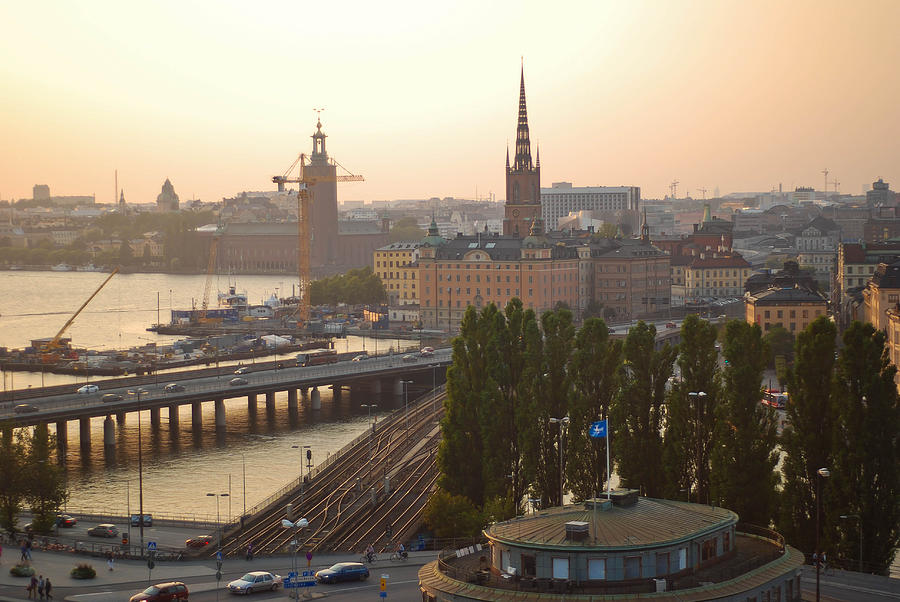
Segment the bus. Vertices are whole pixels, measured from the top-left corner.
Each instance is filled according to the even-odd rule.
[[[340,360],[335,350],[319,350],[317,351],[304,352],[296,355],[296,365],[303,367],[335,363]]]
[[[776,409],[785,409],[788,401],[788,393],[779,391],[775,389],[770,389],[765,392],[761,402]]]

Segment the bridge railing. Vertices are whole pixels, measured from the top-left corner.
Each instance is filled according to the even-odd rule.
[[[355,447],[365,441],[370,435],[370,427],[365,431],[320,463],[310,471],[309,476],[310,481],[333,464],[341,460],[343,456]],[[274,493],[248,509],[244,516],[252,516],[267,508],[296,489],[302,478],[295,478],[288,482]],[[435,389],[419,397],[411,405],[432,400],[433,396],[439,395],[445,391],[446,385],[442,384]],[[382,426],[404,417],[404,408],[398,408],[387,414],[382,422]]]

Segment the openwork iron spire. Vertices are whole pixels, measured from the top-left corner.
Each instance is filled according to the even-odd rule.
[[[524,78],[524,66],[522,66],[520,86],[520,93],[517,130],[515,159],[513,169],[517,171],[532,169],[532,162],[529,129],[528,124]]]

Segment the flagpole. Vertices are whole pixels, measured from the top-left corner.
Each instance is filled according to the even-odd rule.
[[[610,483],[611,483],[610,462],[609,458],[610,448],[610,437],[609,420],[607,416],[606,439],[606,460],[607,482],[607,499],[610,500],[611,498]]]

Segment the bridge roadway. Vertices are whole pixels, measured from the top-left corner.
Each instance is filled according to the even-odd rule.
[[[226,556],[242,556],[251,542],[256,554],[265,555],[293,552],[295,548],[317,554],[330,551],[361,552],[371,542],[379,553],[392,549],[392,542],[410,542],[420,528],[425,505],[437,482],[436,450],[440,440],[439,421],[443,415],[445,391],[441,388],[428,392],[408,405],[408,409],[398,409],[387,416],[301,480],[278,491],[252,509],[240,521],[223,526],[222,551]],[[302,516],[310,525],[296,533],[282,525],[282,519],[298,520]],[[206,555],[215,554],[214,548],[197,552]]]
[[[275,392],[287,391],[289,409],[298,405],[298,391],[303,395],[308,394],[314,409],[320,404],[318,387],[332,387],[336,398],[345,387],[363,387],[375,394],[394,392],[402,395],[402,381],[418,375],[424,383],[429,372],[445,369],[451,361],[452,349],[436,349],[432,357],[423,357],[417,353],[400,356],[380,356],[361,361],[343,361],[331,364],[305,367],[283,367],[252,371],[241,376],[248,384],[230,385],[235,376],[229,372],[210,375],[208,370],[168,374],[166,380],[151,384],[146,376],[93,382],[101,388],[97,393],[79,394],[74,391],[75,386],[55,387],[45,395],[34,395],[41,390],[31,390],[26,400],[0,402],[0,422],[12,423],[16,427],[55,423],[58,442],[61,447],[67,446],[65,425],[70,420],[79,420],[81,445],[90,445],[90,418],[106,416],[104,424],[104,444],[113,445],[115,441],[115,428],[112,415],[122,424],[127,413],[150,409],[152,427],[157,428],[161,420],[160,409],[167,408],[170,427],[178,424],[178,408],[183,405],[192,405],[192,428],[202,427],[201,404],[212,400],[215,404],[215,419],[217,427],[224,427],[226,423],[224,399],[246,396],[250,407],[255,411],[258,395],[265,396],[267,411],[274,410]],[[26,402],[36,408],[32,413],[17,413],[13,408],[21,402]],[[123,400],[104,403],[101,398],[108,393],[119,393]],[[168,392],[164,386],[169,383],[179,383],[185,390]]]

